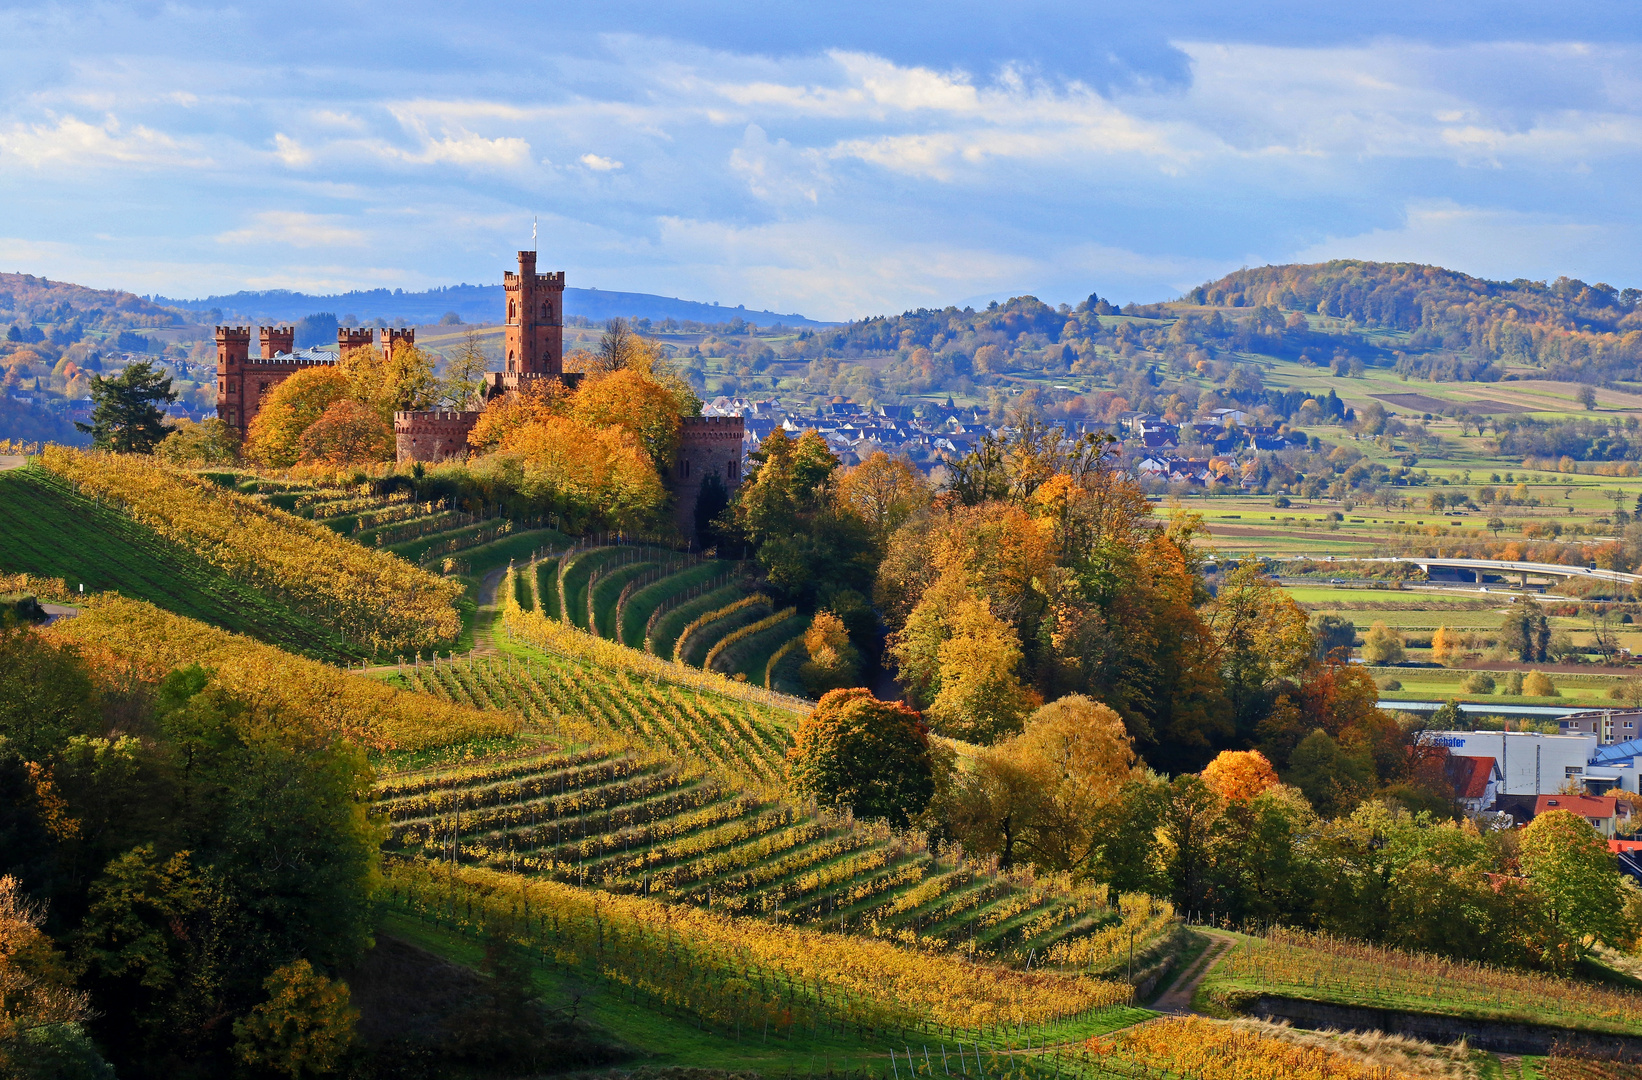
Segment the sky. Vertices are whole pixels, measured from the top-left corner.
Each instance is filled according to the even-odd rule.
[[[1050,302],[1164,300],[1242,266],[1346,258],[1428,262],[1496,279],[1572,277],[1642,287],[1642,23],[1633,4],[1524,2],[1210,3],[989,2],[464,4],[408,2],[13,4],[0,0],[0,269],[181,298],[276,287],[318,292],[496,282],[537,225],[541,266],[568,271],[569,283],[843,319],[1032,294]]]

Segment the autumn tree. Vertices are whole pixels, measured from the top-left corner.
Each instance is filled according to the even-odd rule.
[[[1364,637],[1362,656],[1366,662],[1378,664],[1395,664],[1402,663],[1405,657],[1404,643],[1401,633],[1388,627],[1385,622],[1374,622]]]
[[[582,382],[570,399],[570,415],[593,428],[620,427],[637,437],[659,472],[672,470],[677,453],[681,428],[681,403],[675,392],[637,369],[622,367],[591,375]]]
[[[489,367],[491,360],[477,331],[471,328],[466,331],[463,341],[447,359],[444,374],[438,385],[438,403],[440,407],[460,410],[472,408],[481,398],[484,388],[484,376]]]
[[[178,395],[171,389],[172,377],[155,370],[148,360],[129,363],[120,374],[113,377],[93,376],[89,393],[94,406],[90,424],[76,422],[75,426],[79,431],[92,434],[94,448],[124,453],[150,453],[167,435],[164,406],[173,403]]]
[[[929,506],[933,490],[924,474],[903,457],[891,457],[882,450],[873,453],[861,464],[839,470],[834,485],[834,494],[841,504],[865,523],[875,546],[882,552],[893,533],[915,514]]]
[[[320,418],[303,431],[298,440],[299,462],[305,464],[322,464],[338,467],[374,462],[392,460],[395,455],[394,432],[374,409],[348,397],[332,403]]]
[[[800,668],[800,677],[808,693],[819,698],[829,691],[858,685],[860,654],[851,642],[843,621],[834,613],[824,610],[816,613],[803,636],[803,642],[808,658]]]
[[[391,350],[366,347],[351,349],[342,354],[336,366],[350,381],[350,396],[376,410],[386,424],[392,425],[395,411],[428,409],[439,399],[442,387],[435,373],[436,364],[432,354],[421,347],[402,339],[395,342]]]
[[[1265,756],[1257,751],[1222,751],[1202,772],[1203,781],[1226,802],[1246,802],[1279,782],[1275,771]]]
[[[169,435],[155,448],[156,457],[171,464],[190,467],[236,464],[240,459],[241,443],[237,431],[220,418],[210,417],[197,423],[187,418],[179,418],[171,422]]]
[[[653,464],[637,437],[623,427],[594,428],[567,416],[545,424],[528,424],[509,432],[498,453],[474,467],[479,476],[499,476],[523,496],[564,517],[569,528],[580,529],[600,521],[621,528],[637,528],[653,523],[664,507],[667,495]]]
[[[1622,896],[1616,862],[1605,841],[1585,819],[1567,810],[1557,809],[1538,814],[1522,833],[1519,852],[1520,864],[1538,892],[1546,897],[1555,920],[1577,938],[1590,938],[1611,943],[1619,942]]]
[[[500,395],[487,402],[468,439],[470,447],[479,452],[495,450],[515,431],[531,425],[546,425],[568,413],[571,393],[562,381],[555,379],[534,379],[525,381],[517,392]]]
[[[1459,659],[1462,652],[1462,645],[1456,633],[1445,626],[1439,626],[1432,636],[1431,654],[1434,661],[1446,665]]]
[[[236,1055],[245,1065],[294,1078],[323,1075],[335,1072],[353,1041],[359,1013],[352,1005],[347,984],[331,980],[315,970],[305,958],[277,968],[263,983],[268,998],[233,1025]]]
[[[1211,602],[1203,607],[1203,617],[1212,635],[1213,659],[1221,672],[1238,736],[1252,742],[1259,721],[1264,717],[1276,695],[1276,681],[1298,675],[1312,659],[1315,643],[1305,611],[1255,561],[1244,562],[1230,573]]]
[[[353,395],[354,382],[346,371],[334,366],[318,366],[297,371],[267,393],[248,430],[246,449],[248,456],[265,466],[288,467],[297,463],[301,453],[300,441],[302,434],[337,402]]]
[[[892,825],[904,826],[927,806],[935,791],[935,766],[927,727],[917,712],[902,703],[878,701],[864,688],[834,690],[826,694],[798,727],[786,759],[792,791],[824,805],[851,809],[859,818],[888,820]]]

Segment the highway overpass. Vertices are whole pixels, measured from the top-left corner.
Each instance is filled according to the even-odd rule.
[[[1642,582],[1642,575],[1588,567],[1520,561],[1410,556],[1399,558],[1338,559],[1343,564],[1354,562],[1407,563],[1418,566],[1430,576],[1433,570],[1455,572],[1457,580],[1472,580],[1482,584],[1489,575],[1506,580],[1517,578],[1522,586],[1527,587],[1529,577],[1598,580],[1628,585]]]

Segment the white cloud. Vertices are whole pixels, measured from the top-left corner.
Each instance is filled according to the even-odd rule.
[[[219,234],[215,237],[219,243],[242,245],[280,244],[303,248],[344,247],[361,247],[367,238],[364,232],[341,224],[333,218],[300,212],[284,211],[267,211],[254,214],[251,225]]]
[[[311,164],[313,160],[313,154],[296,140],[282,133],[276,133],[274,137],[275,155],[289,167],[298,168]]]
[[[595,171],[606,172],[623,169],[623,162],[591,153],[583,154],[578,160],[585,166]]]
[[[51,165],[89,166],[102,164],[160,166],[197,166],[209,162],[179,140],[143,125],[124,128],[118,118],[109,113],[100,124],[87,123],[72,115],[53,117],[54,123],[27,124],[15,123],[0,132],[0,159],[11,157],[36,168]]]
[[[819,191],[830,183],[823,160],[814,152],[796,150],[784,139],[771,142],[762,128],[757,125],[749,125],[740,145],[731,151],[729,161],[730,169],[745,181],[749,191],[759,199],[775,204],[805,203],[816,204],[819,200]]]

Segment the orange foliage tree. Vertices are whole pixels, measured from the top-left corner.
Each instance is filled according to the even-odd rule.
[[[341,466],[393,459],[395,452],[394,433],[377,411],[354,399],[341,399],[331,404],[320,418],[303,431],[298,440],[299,462],[303,464],[321,464]]]
[[[334,404],[352,394],[353,385],[347,373],[336,367],[325,366],[304,369],[290,376],[269,391],[248,430],[246,452],[253,460],[270,467],[286,467],[296,464],[301,455],[300,441],[302,434]]]
[[[1279,782],[1276,773],[1268,759],[1257,751],[1222,751],[1201,773],[1204,782],[1217,794],[1229,802],[1246,802]]]

